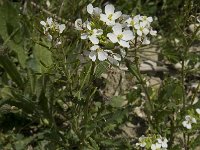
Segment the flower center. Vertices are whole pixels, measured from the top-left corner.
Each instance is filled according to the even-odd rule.
[[[140,31],[143,31],[144,28],[142,27],[140,27]]]
[[[117,36],[118,41],[119,40],[122,39],[123,35],[121,34]]]
[[[112,15],[111,13],[108,17],[109,20],[112,20],[113,13]]]
[[[130,24],[133,26],[135,25],[135,22],[132,20]]]
[[[144,22],[147,18],[147,16],[144,16],[143,19]]]

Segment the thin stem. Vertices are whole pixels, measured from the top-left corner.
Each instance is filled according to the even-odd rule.
[[[185,115],[186,99],[185,101],[185,89],[184,85],[185,73],[185,68],[184,70],[185,63],[183,58],[182,63],[181,76],[182,92],[182,96],[183,106],[183,114]]]
[[[141,85],[145,93],[147,99],[149,103],[150,108],[150,112],[152,112],[153,108],[152,103],[151,105],[151,100],[148,90],[146,86],[146,84],[143,79],[140,71],[139,64],[139,60],[137,54],[137,36],[136,34],[135,41],[135,45],[134,43],[135,47],[135,54],[134,52],[135,56],[135,63],[136,67],[139,77],[139,79],[141,83]]]
[[[153,110],[153,105],[152,105],[150,96],[145,82],[142,77],[139,66],[139,62],[137,54],[137,35],[135,38],[135,44],[134,42],[135,50],[134,54],[135,56],[135,60],[134,60],[136,68],[135,67],[136,71],[133,69],[132,68],[130,65],[130,63],[128,59],[126,59],[126,65],[128,69],[136,78],[140,83],[144,92],[149,105],[147,115],[148,121],[151,127],[151,125],[153,125],[151,120],[151,116],[150,115]]]

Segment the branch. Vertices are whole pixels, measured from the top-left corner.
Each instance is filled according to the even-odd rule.
[[[60,21],[67,25],[71,27],[74,27],[74,24],[60,17],[55,14],[52,13],[41,6],[37,4],[36,3],[31,1],[30,4],[37,9],[40,10],[50,16],[58,20],[59,21]]]

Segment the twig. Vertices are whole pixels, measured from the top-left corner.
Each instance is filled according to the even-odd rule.
[[[139,68],[141,72],[141,73],[150,72],[169,72],[170,70],[165,66],[161,66],[163,67],[159,66],[154,67],[156,66],[150,66],[148,67],[141,67]],[[120,67],[120,69],[124,71],[128,71],[128,68],[124,67]]]
[[[74,27],[74,24],[60,17],[55,14],[54,14],[49,11],[45,9],[41,6],[36,4],[36,3],[31,1],[30,4],[34,7],[40,10],[50,16],[58,20],[59,21],[60,21],[71,27]]]

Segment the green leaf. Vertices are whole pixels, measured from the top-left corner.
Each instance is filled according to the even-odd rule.
[[[53,64],[52,57],[52,53],[46,48],[38,44],[35,44],[34,50],[33,55],[34,53],[34,57],[35,61],[34,59],[32,63],[31,61],[32,68],[33,66],[35,70],[36,69],[39,72],[44,73],[48,72],[49,68],[47,67],[49,67]]]
[[[4,2],[2,6],[0,4],[0,34],[4,42],[4,45],[8,46],[8,47],[16,53],[18,57],[18,59],[22,67],[25,68],[26,61],[27,57],[24,48],[24,36],[28,33],[26,29],[25,24],[24,26],[20,23],[19,12],[16,8],[15,8],[8,2]]]
[[[118,108],[124,106],[125,102],[124,98],[121,96],[114,96],[111,101],[110,104],[113,108],[114,107]]]
[[[24,84],[19,72],[18,71],[16,67],[12,61],[7,57],[9,56],[4,56],[0,55],[0,63],[11,78],[22,90],[23,88],[23,86]]]

